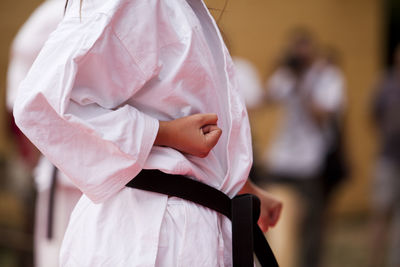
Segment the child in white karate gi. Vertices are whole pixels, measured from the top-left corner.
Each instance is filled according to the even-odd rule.
[[[264,231],[277,222],[282,204],[247,180],[252,161],[251,137],[246,110],[237,92],[234,67],[216,24],[202,0],[75,0],[69,2],[64,19],[50,37],[20,88],[14,111],[17,125],[44,154],[85,193],[74,210],[65,236],[61,253],[61,266],[232,266],[231,221],[223,215],[204,207],[176,197],[130,188],[124,186],[144,169],[160,170],[165,173],[182,175],[209,185],[232,197],[239,193],[254,193],[260,198],[262,205],[259,224]]]

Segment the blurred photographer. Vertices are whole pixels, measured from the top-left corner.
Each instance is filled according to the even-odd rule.
[[[270,178],[270,182],[292,188],[299,198],[298,202],[294,201],[298,206],[288,210],[300,210],[299,216],[294,216],[298,222],[292,222],[297,229],[298,236],[293,239],[299,241],[297,245],[299,262],[298,266],[311,267],[320,265],[324,219],[324,212],[326,208],[328,194],[336,183],[331,180],[327,181],[326,176],[339,181],[342,177],[342,172],[333,174],[331,169],[338,170],[343,167],[339,166],[342,159],[338,153],[338,130],[337,123],[343,110],[345,85],[342,73],[327,57],[320,57],[317,53],[317,46],[311,34],[305,30],[299,30],[293,34],[283,61],[267,82],[267,101],[282,104],[285,109],[285,115],[277,136],[269,149],[265,154],[265,161]]]

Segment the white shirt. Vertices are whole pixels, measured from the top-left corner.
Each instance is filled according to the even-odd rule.
[[[317,62],[305,73],[296,90],[296,80],[287,69],[281,68],[276,71],[269,80],[267,84],[269,96],[276,101],[282,101],[286,108],[286,112],[282,127],[278,133],[277,137],[273,142],[270,149],[266,153],[265,158],[269,171],[276,174],[298,178],[311,178],[317,175],[322,166],[329,144],[329,128],[319,126],[312,117],[305,103],[310,102],[327,112],[337,113],[341,111],[344,101],[344,89],[345,85],[343,76],[340,70],[336,67],[321,62]]]
[[[199,0],[91,0],[83,1],[82,18],[79,17],[79,0],[74,0],[68,9],[65,17],[46,44],[20,88],[14,111],[17,124],[36,146],[85,193],[74,211],[65,237],[61,259],[63,266],[154,266],[159,245],[161,224],[167,207],[168,196],[128,188],[124,185],[143,169],[159,169],[167,173],[182,174],[199,180],[221,190],[232,197],[237,193],[246,181],[252,161],[250,130],[246,110],[237,92],[232,61],[215,23],[203,2]],[[231,258],[230,221],[221,215],[192,203],[181,201],[180,209],[185,209],[185,218],[179,218],[176,228],[183,231],[184,241],[181,254],[182,266],[229,266]],[[158,130],[158,120],[171,120],[191,114],[217,112],[219,127],[224,131],[218,143],[205,159],[183,154],[171,148],[152,146]]]
[[[257,70],[255,66],[247,59],[238,57],[234,57],[233,59],[236,70],[239,92],[241,96],[244,100],[247,108],[257,108],[261,104],[263,97],[263,93],[259,75]]]
[[[11,46],[10,61],[7,76],[7,87],[6,102],[8,110],[12,110],[20,83],[24,79],[33,63],[51,32],[53,32],[63,17],[65,2],[64,0],[47,0],[38,7],[24,24],[18,32]],[[50,187],[53,170],[53,165],[43,156],[34,170],[35,183],[38,191],[42,192]],[[70,180],[66,178],[63,174],[59,173],[58,178],[61,185],[68,187],[74,187]]]

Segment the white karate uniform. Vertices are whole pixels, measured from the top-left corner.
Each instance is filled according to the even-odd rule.
[[[164,195],[125,187],[126,183],[136,176],[142,169],[158,169],[168,173],[185,175],[221,190],[232,197],[239,191],[247,179],[252,160],[250,129],[244,104],[237,92],[233,64],[216,24],[202,0],[85,0],[79,17],[79,0],[73,0],[68,8],[64,19],[49,39],[20,88],[14,111],[17,124],[36,146],[84,192],[71,217],[61,252],[61,266],[231,266],[231,222],[222,215],[196,204]],[[158,129],[158,120],[170,120],[193,114],[212,112],[219,116],[218,125],[223,132],[218,143],[206,158],[190,156],[168,147],[153,146]]]
[[[49,197],[50,189],[54,166],[44,157],[41,157],[34,171],[34,175],[37,194],[35,217],[34,240],[35,266],[40,267],[53,267],[58,265],[59,259],[59,252],[65,231],[68,224],[70,215],[81,194],[80,190],[71,183],[62,173],[58,172],[54,203],[53,231],[51,240],[47,237],[48,217]],[[62,19],[64,10],[65,0],[47,0],[38,7],[20,29],[12,44],[10,61],[7,76],[7,109],[12,110],[20,82],[24,79],[38,54],[51,33]]]

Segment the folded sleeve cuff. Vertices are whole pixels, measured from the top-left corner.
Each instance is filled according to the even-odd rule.
[[[156,119],[141,112],[142,117],[144,121],[144,128],[142,134],[142,141],[136,161],[129,167],[117,173],[114,177],[110,179],[106,179],[105,182],[96,187],[93,188],[89,191],[83,193],[90,199],[95,203],[99,203],[103,202],[113,195],[115,194],[125,187],[126,184],[131,180],[142,170],[143,166],[147,159],[151,151],[155,141],[158,132],[159,126],[159,121]],[[132,129],[133,134],[135,129]]]

